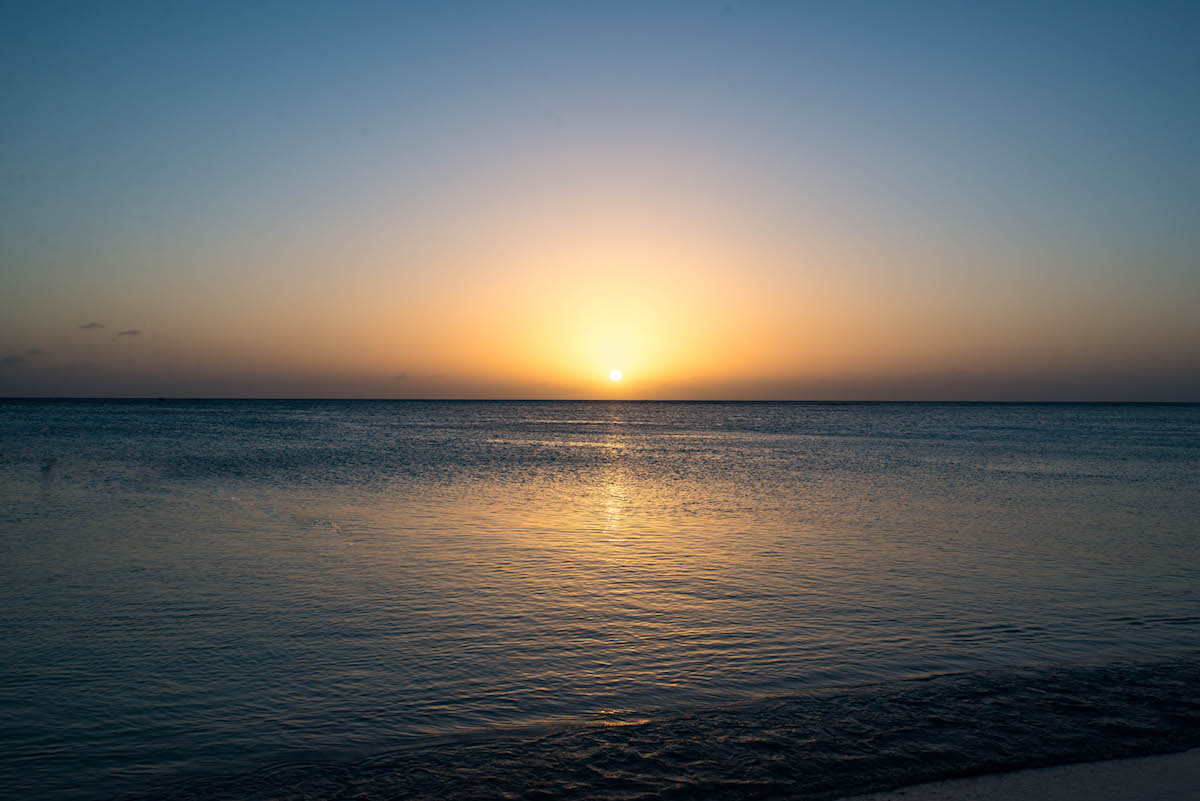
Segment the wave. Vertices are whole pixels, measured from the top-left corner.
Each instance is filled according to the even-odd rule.
[[[1037,667],[939,675],[923,679],[831,689],[664,716],[624,725],[575,724],[540,731],[494,732],[425,741],[353,761],[302,761],[233,776],[193,779],[147,796],[180,801],[382,799],[570,798],[575,799],[755,799],[778,798],[819,801],[924,782],[1007,770],[1162,753],[1200,746],[1200,653],[1188,658],[1159,663]]]

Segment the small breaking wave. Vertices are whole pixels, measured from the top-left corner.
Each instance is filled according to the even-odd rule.
[[[584,725],[425,742],[355,761],[279,765],[243,775],[193,780],[153,794],[178,801],[384,799],[614,799],[792,799],[818,801],[930,781],[1007,770],[1162,753],[1200,745],[1200,658],[1157,663],[991,670],[804,693],[672,715],[624,725]]]

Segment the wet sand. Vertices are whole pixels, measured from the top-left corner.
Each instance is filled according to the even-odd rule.
[[[1017,798],[1023,801],[1195,801],[1200,798],[1200,748],[1179,753],[1028,770],[918,785],[887,792],[858,796],[844,801],[1010,801]]]

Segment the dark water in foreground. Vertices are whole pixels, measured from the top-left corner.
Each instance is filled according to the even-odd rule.
[[[33,799],[180,798],[803,798],[820,798],[1005,767],[1144,753],[1200,744],[1200,406],[1088,405],[275,402],[6,402],[0,409],[0,795]]]

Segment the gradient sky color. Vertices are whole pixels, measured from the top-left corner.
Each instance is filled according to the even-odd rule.
[[[0,63],[0,395],[1059,400],[1200,400],[1200,6],[1193,3],[875,3],[854,2],[2,3]]]

